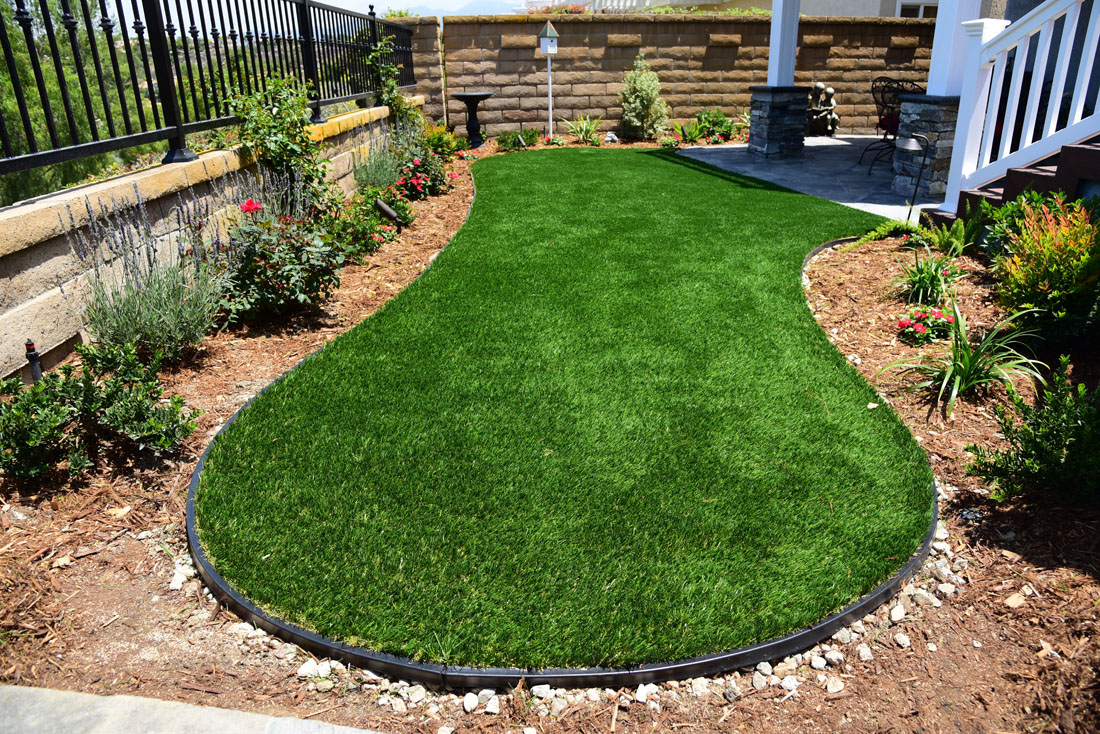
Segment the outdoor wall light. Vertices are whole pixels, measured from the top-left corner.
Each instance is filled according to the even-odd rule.
[[[400,234],[402,230],[403,222],[399,214],[388,205],[380,198],[377,198],[374,205],[381,215],[397,225],[397,233]]]
[[[905,151],[915,153],[919,152],[923,154],[920,167],[915,181],[913,193],[909,205],[906,222],[910,221],[914,202],[918,194],[919,186],[930,148],[930,140],[925,136],[920,134],[914,133],[910,138],[898,138],[896,142],[896,148]]]

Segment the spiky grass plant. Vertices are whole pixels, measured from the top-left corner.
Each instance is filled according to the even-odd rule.
[[[1041,371],[1045,366],[1042,362],[1026,356],[1021,350],[1026,350],[1025,338],[1034,333],[1029,330],[1015,328],[1015,324],[1026,312],[1016,313],[1001,321],[974,343],[969,339],[965,320],[956,303],[952,302],[953,318],[950,347],[944,354],[926,361],[923,357],[915,362],[898,361],[886,366],[880,372],[894,368],[926,378],[908,388],[912,390],[927,389],[934,391],[937,405],[947,396],[947,415],[951,417],[957,399],[962,396],[985,392],[995,383],[1008,384],[1014,376],[1027,376],[1045,384]]]
[[[901,275],[895,279],[895,283],[908,302],[935,305],[943,303],[949,296],[954,283],[966,277],[967,273],[956,265],[952,258],[933,256],[929,249],[925,246],[925,258],[921,258],[919,252],[914,251],[914,264],[910,266],[903,266]]]

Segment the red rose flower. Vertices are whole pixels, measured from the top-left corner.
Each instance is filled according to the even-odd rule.
[[[241,211],[244,213],[253,213],[262,209],[262,205],[250,198],[245,203],[240,206]]]

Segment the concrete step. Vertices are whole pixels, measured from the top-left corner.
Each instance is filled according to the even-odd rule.
[[[131,696],[102,696],[66,691],[16,686],[0,686],[0,734],[142,734],[153,732],[160,734],[194,734],[198,732],[221,732],[236,734],[379,734],[315,721],[292,718],[281,718],[217,708]]]

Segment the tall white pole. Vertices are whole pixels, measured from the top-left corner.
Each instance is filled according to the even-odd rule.
[[[548,92],[548,135],[553,137],[554,131],[553,109],[552,92],[551,54],[547,53],[547,58]]]

